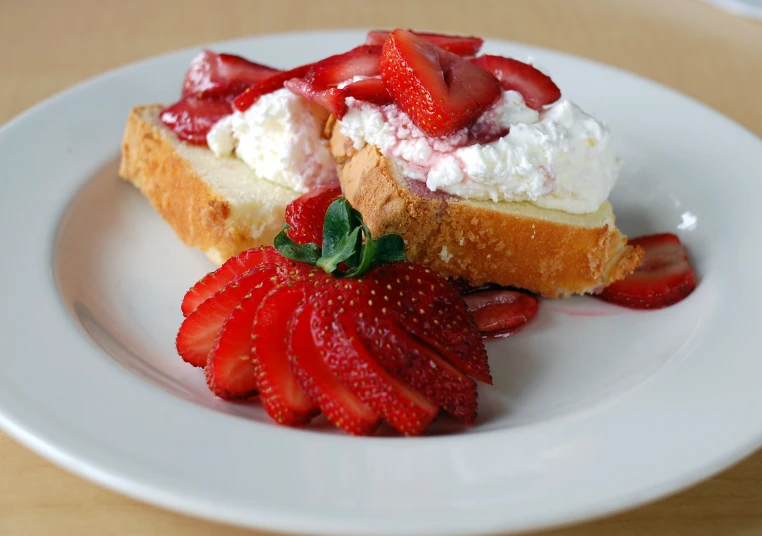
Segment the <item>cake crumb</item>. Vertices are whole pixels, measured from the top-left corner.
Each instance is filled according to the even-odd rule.
[[[449,263],[450,261],[453,257],[453,255],[448,253],[447,247],[443,245],[441,251],[439,255],[442,261],[443,260],[445,263]]]
[[[461,237],[459,241],[459,245],[462,246],[463,246],[465,241],[464,237]]]

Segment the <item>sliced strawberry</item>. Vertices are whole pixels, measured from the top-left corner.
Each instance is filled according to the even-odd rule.
[[[313,64],[303,78],[292,79],[285,82],[284,86],[296,94],[302,96],[319,105],[338,118],[342,118],[347,110],[346,99],[348,95],[346,90],[337,87],[340,83],[351,79],[356,76],[377,76],[379,72],[379,66],[381,54],[381,46],[374,46],[363,45],[345,53],[329,57]]]
[[[379,266],[369,274],[380,288],[378,300],[394,309],[400,324],[411,334],[434,349],[459,370],[484,383],[492,384],[486,352],[479,333],[457,288],[451,283],[424,266],[412,263],[396,262]]]
[[[345,53],[328,57],[313,64],[305,79],[317,88],[326,89],[357,76],[378,76],[381,53],[381,46],[361,45]]]
[[[251,62],[242,57],[230,54],[217,54],[205,49],[194,58],[184,80],[182,92],[182,97],[211,98],[223,99],[236,96],[251,86],[255,85],[280,72],[279,70],[266,66]]]
[[[306,64],[287,71],[278,73],[247,89],[235,98],[232,102],[234,108],[242,112],[247,110],[262,96],[276,91],[284,87],[284,83],[289,80],[295,78],[303,78],[309,70],[312,64]]]
[[[346,377],[362,378],[365,383],[395,400],[383,378],[372,380],[364,375],[376,372],[364,359],[367,355],[358,346],[347,349],[344,340],[359,335],[376,360],[388,374],[402,381],[466,423],[474,422],[477,406],[476,384],[466,374],[491,383],[487,356],[479,334],[456,287],[424,266],[402,261],[377,266],[362,277],[328,281],[328,285],[314,290],[311,300],[318,312],[318,331],[314,331],[316,344],[324,350],[325,360],[338,359],[339,363],[328,362],[336,372],[341,366]],[[377,400],[371,407],[389,419],[388,413]],[[371,404],[363,395],[355,391],[366,403]],[[360,358],[348,356],[359,351]]]
[[[341,186],[329,186],[318,187],[299,197],[287,206],[285,212],[285,220],[291,227],[287,232],[290,238],[298,244],[314,243],[321,244],[323,233],[323,223],[327,209],[334,200],[341,196]]]
[[[538,110],[543,106],[557,101],[561,96],[561,91],[551,78],[532,66],[514,59],[492,55],[484,55],[470,61],[474,64],[491,73],[498,79],[503,90],[514,90],[521,93],[528,107]]]
[[[319,405],[320,409],[333,424],[351,435],[371,435],[380,423],[379,417],[340,382],[323,361],[313,340],[312,329],[313,307],[308,304],[304,304],[297,309],[289,325],[290,336],[288,346],[289,364],[300,384],[312,399]]]
[[[476,417],[478,406],[476,382],[442,358],[440,354],[412,336],[399,326],[391,324],[381,324],[372,332],[364,332],[362,336],[367,346],[373,349],[374,356],[389,373],[402,380],[455,417],[467,424],[472,424]]]
[[[438,413],[439,407],[414,390],[395,379],[378,363],[356,331],[353,318],[353,311],[348,310],[335,316],[322,309],[313,316],[319,323],[313,327],[314,342],[324,361],[342,384],[351,390],[357,397],[378,414],[382,415],[385,421],[401,433],[407,435],[420,435]],[[316,307],[320,307],[321,298],[314,297]],[[359,290],[361,285],[352,285]],[[358,299],[363,299],[367,296],[360,295]]]
[[[380,78],[367,78],[369,79],[359,80],[344,87],[345,97],[352,97],[360,101],[367,102],[381,106],[394,102],[391,95]]]
[[[252,360],[251,349],[252,344],[251,333],[255,317],[261,301],[248,295],[236,306],[220,330],[217,341],[209,355],[205,370],[207,382],[210,389],[215,395],[226,400],[235,400],[248,398],[257,394],[257,383],[256,370]]]
[[[262,266],[230,283],[201,304],[189,315],[185,318],[179,330],[176,340],[176,347],[178,352],[185,361],[197,367],[206,367],[210,353],[214,347],[220,330],[237,305],[248,295],[256,291],[261,294],[259,299],[276,285],[279,279],[277,268],[271,264]]]
[[[233,113],[229,102],[218,100],[201,100],[193,98],[186,98],[166,108],[160,114],[161,121],[177,135],[179,139],[193,144],[202,145],[207,144],[206,137],[213,126],[222,118]]]
[[[538,303],[537,298],[527,293],[506,289],[489,289],[470,293],[464,297],[469,311],[473,316],[476,325],[483,337],[507,336],[514,334],[534,318],[538,309]]]
[[[468,57],[477,55],[483,44],[483,39],[476,37],[471,37],[430,33],[412,32],[417,36],[443,49],[455,54]],[[389,31],[372,30],[368,34],[366,40],[366,44],[373,45],[383,45],[390,33]]]
[[[492,74],[460,57],[437,46],[408,31],[397,29],[390,34],[383,47],[380,71],[385,85],[399,106],[421,130],[430,136],[437,137],[448,135],[474,122],[501,94],[500,85]]]
[[[319,89],[312,83],[304,79],[292,79],[285,82],[284,86],[294,93],[304,97],[322,107],[338,118],[342,118],[347,110],[345,90],[334,87],[330,87],[326,89]]]
[[[318,412],[318,406],[301,387],[291,370],[287,355],[288,335],[288,324],[305,295],[303,288],[275,287],[262,301],[257,311],[253,329],[249,330],[251,350],[257,372],[257,383],[262,403],[269,415],[278,423],[289,425],[300,425],[309,422]]]
[[[635,309],[647,309],[662,308],[681,301],[696,288],[694,273],[688,261],[687,253],[679,238],[671,232],[634,238],[629,241],[629,245],[641,247],[646,252],[640,266],[630,275],[607,286],[597,297],[604,300]]]
[[[264,246],[247,250],[231,258],[215,271],[208,274],[201,279],[185,294],[181,307],[184,316],[188,316],[192,312],[211,295],[225,287],[230,282],[239,277],[244,273],[261,265],[273,262],[289,262],[271,246]]]

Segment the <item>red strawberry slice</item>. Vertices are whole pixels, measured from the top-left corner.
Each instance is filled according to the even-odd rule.
[[[268,414],[278,423],[289,425],[300,425],[309,422],[318,412],[318,407],[301,387],[297,379],[291,371],[287,355],[288,337],[288,324],[305,295],[303,288],[278,287],[272,290],[262,301],[258,309],[253,327],[247,332],[250,337],[249,341],[257,372],[257,383],[262,403]]]
[[[248,398],[257,394],[257,382],[256,371],[252,358],[251,345],[252,347],[251,332],[255,317],[261,301],[249,295],[242,299],[225,322],[219,333],[216,344],[209,355],[205,371],[208,386],[215,395],[226,400],[236,400]]]
[[[417,36],[443,49],[455,54],[468,57],[477,55],[483,44],[483,39],[476,37],[471,37],[430,33],[412,32]],[[366,40],[366,44],[373,45],[383,45],[390,33],[389,31],[372,30],[368,34]]]
[[[484,55],[470,61],[474,64],[491,73],[498,79],[503,90],[515,90],[522,94],[527,106],[536,110],[544,106],[557,101],[561,96],[561,91],[551,78],[530,65],[511,58],[492,55]]]
[[[500,84],[492,74],[460,57],[437,46],[408,31],[398,29],[391,32],[383,47],[380,71],[385,85],[399,106],[423,132],[434,137],[446,136],[474,122],[501,94]]]
[[[187,362],[198,367],[206,367],[209,355],[216,343],[218,334],[228,318],[236,307],[247,295],[256,293],[260,295],[260,299],[278,283],[279,278],[277,269],[275,265],[269,264],[258,268],[244,276],[233,281],[201,304],[189,315],[184,320],[179,330],[176,340],[176,348],[181,357]]]
[[[319,61],[313,64],[305,79],[316,88],[325,89],[351,79],[356,76],[378,76],[381,56],[381,46],[362,45],[345,53],[332,56]]]
[[[489,289],[470,293],[464,297],[466,303],[482,336],[506,336],[514,334],[534,318],[538,309],[538,301],[535,297],[526,293],[507,289]]]
[[[368,78],[370,79],[359,80],[344,87],[345,97],[352,97],[358,100],[382,106],[394,102],[393,98],[386,88],[383,82],[380,78]]]
[[[315,307],[321,309],[314,317],[319,323],[313,327],[314,343],[321,353],[323,360],[342,383],[375,412],[383,416],[384,420],[401,433],[407,435],[420,435],[438,413],[438,407],[422,395],[395,379],[379,364],[357,332],[352,318],[353,314],[349,310],[337,317],[323,313],[321,298],[314,298]],[[361,295],[358,300],[367,297]]]
[[[290,336],[288,346],[288,357],[290,366],[302,387],[319,406],[323,414],[336,426],[353,435],[371,435],[378,426],[381,419],[346,387],[342,384],[323,361],[314,343],[311,325],[314,311],[311,305],[304,304],[296,310],[289,326]]]
[[[318,187],[299,197],[287,206],[285,212],[285,220],[291,227],[287,232],[290,238],[295,242],[299,244],[315,243],[319,245],[322,243],[323,231],[323,223],[327,209],[334,200],[341,196],[341,186],[329,186]]]
[[[312,65],[304,78],[294,79],[285,82],[284,86],[296,94],[300,95],[321,106],[338,118],[342,118],[347,110],[346,99],[348,95],[346,89],[338,89],[337,85],[356,76],[377,76],[379,72],[379,66],[381,54],[381,46],[373,46],[363,45],[344,53],[326,58]]]
[[[206,137],[213,126],[222,118],[232,113],[230,102],[219,100],[201,100],[193,98],[186,98],[166,108],[160,114],[161,121],[177,135],[179,139],[193,144],[202,145],[207,144]]]
[[[188,316],[192,312],[211,295],[225,287],[230,282],[240,277],[243,273],[253,269],[263,264],[278,262],[287,263],[286,259],[271,246],[264,246],[247,250],[231,258],[215,271],[208,274],[201,279],[185,294],[181,307],[184,316]]]
[[[247,110],[262,96],[276,91],[284,87],[284,83],[289,80],[295,78],[303,78],[311,68],[312,64],[306,64],[287,71],[278,73],[247,89],[233,100],[233,107],[242,112]]]
[[[362,336],[367,346],[373,349],[374,355],[381,365],[391,374],[405,382],[452,415],[467,424],[472,424],[475,420],[478,407],[477,383],[459,370],[451,365],[435,351],[409,334],[399,326],[391,324],[381,324],[372,332],[363,332]]]
[[[687,253],[679,238],[671,232],[640,237],[629,240],[629,245],[641,247],[645,254],[640,266],[630,275],[609,285],[597,296],[603,300],[636,309],[650,309],[667,307],[684,299],[695,289],[696,285],[694,273],[688,261]]]
[[[326,89],[320,89],[314,84],[304,79],[292,79],[285,82],[284,86],[292,92],[296,94],[304,97],[322,107],[338,118],[342,118],[347,110],[346,99],[346,95],[343,89],[339,89],[335,87],[330,87]]]
[[[182,92],[182,97],[211,98],[223,99],[236,96],[251,86],[257,84],[279,72],[277,69],[251,62],[242,57],[230,54],[218,54],[205,49],[194,58],[184,80]]]
[[[415,337],[434,349],[456,368],[478,380],[488,384],[492,383],[485,347],[457,287],[424,266],[412,263],[396,262],[380,266],[371,272],[374,281],[380,288],[378,299],[394,308],[396,317],[401,325]]]

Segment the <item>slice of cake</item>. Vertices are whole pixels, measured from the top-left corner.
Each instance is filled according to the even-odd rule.
[[[608,128],[562,96],[550,78],[531,65],[498,56],[484,56],[468,61],[431,44],[412,33],[397,30],[386,39],[380,63],[380,78],[394,101],[382,104],[348,98],[348,110],[332,124],[331,150],[340,167],[340,179],[345,196],[361,212],[373,234],[398,233],[406,240],[409,259],[428,264],[442,274],[478,285],[488,282],[524,288],[551,298],[593,292],[630,273],[640,262],[642,250],[628,246],[626,238],[616,227],[612,208],[607,199],[619,171]]]
[[[123,139],[119,175],[140,190],[186,245],[199,248],[217,265],[240,252],[255,246],[270,244],[283,225],[285,207],[299,196],[315,187],[336,182],[335,163],[329,152],[324,130],[328,113],[322,108],[284,89],[271,92],[244,113],[233,110],[230,99],[258,81],[269,78],[280,71],[250,62],[240,57],[203,51],[193,61],[183,84],[183,99],[171,106],[152,105],[135,107],[129,115]]]
[[[605,200],[595,212],[579,214],[541,208],[529,202],[471,200],[429,190],[423,182],[406,177],[392,159],[383,155],[377,146],[371,145],[355,150],[351,141],[336,127],[332,140],[333,153],[340,163],[340,179],[344,195],[362,214],[373,235],[396,233],[405,238],[409,260],[427,264],[443,275],[463,279],[476,286],[489,282],[523,288],[553,298],[594,291],[624,277],[638,265],[643,252],[627,245],[627,238],[616,228],[611,204]]]

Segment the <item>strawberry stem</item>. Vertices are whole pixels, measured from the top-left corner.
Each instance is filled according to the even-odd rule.
[[[274,247],[284,256],[292,260],[320,267],[327,273],[337,277],[358,277],[374,266],[389,262],[407,260],[404,250],[404,240],[397,234],[386,234],[377,239],[373,238],[359,211],[355,210],[345,198],[339,197],[329,206],[324,219],[322,247],[312,243],[301,245],[294,242],[286,232],[290,227],[287,223],[274,240]]]

